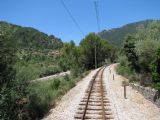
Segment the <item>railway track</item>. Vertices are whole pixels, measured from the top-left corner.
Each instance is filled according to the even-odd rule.
[[[105,68],[103,67],[102,69],[101,67],[93,77],[85,93],[85,95],[82,99],[79,105],[79,107],[74,117],[74,118],[78,120],[79,119],[83,120],[87,119],[102,120],[113,120],[114,118],[111,109],[110,103],[106,95],[107,95],[107,91],[105,89],[105,85],[103,81],[103,72]]]

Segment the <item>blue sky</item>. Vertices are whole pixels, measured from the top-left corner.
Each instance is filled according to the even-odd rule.
[[[33,27],[39,30],[48,34],[52,34],[60,38],[65,42],[67,41],[74,40],[77,45],[83,37],[90,32],[98,32],[97,28],[96,17],[94,6],[94,0],[64,0],[65,3],[74,17],[84,33],[84,36],[76,26],[62,5],[60,0],[0,0],[0,20],[5,21],[22,26]],[[105,29],[109,29],[119,27],[123,25],[137,21],[148,19],[160,19],[160,0],[97,0],[99,6],[100,18],[100,22],[101,30]]]

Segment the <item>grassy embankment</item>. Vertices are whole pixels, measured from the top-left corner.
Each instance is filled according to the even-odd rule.
[[[76,85],[76,81],[77,82],[89,72],[85,72],[81,77],[76,78],[70,75],[69,76],[67,75],[63,77],[54,79],[49,81],[37,82],[31,84],[29,88],[29,100],[28,105],[27,107],[29,111],[31,111],[32,116],[33,114],[32,118],[34,118],[34,119],[38,117],[39,118],[44,116],[44,114],[48,112],[50,108],[55,106],[56,101],[60,100],[61,97],[68,91]]]

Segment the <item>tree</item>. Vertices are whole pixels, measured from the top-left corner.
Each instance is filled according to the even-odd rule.
[[[105,60],[105,58],[107,58],[111,56],[111,51],[113,47],[111,45],[110,46],[106,40],[102,40],[99,36],[94,33],[91,33],[88,35],[81,41],[80,46],[82,56],[81,57],[81,62],[84,67],[88,69],[92,69],[95,68],[95,56],[96,54],[96,59],[97,63],[98,67],[99,65],[100,67]]]
[[[65,68],[65,70],[66,70],[70,69],[72,72],[73,76],[77,77],[79,75],[83,72],[82,71],[83,68],[80,63],[81,53],[81,49],[80,51],[79,47],[76,47],[74,42],[72,41],[68,42],[70,43],[65,43],[62,49],[61,50],[61,60],[59,64],[61,67],[61,68]]]
[[[123,48],[125,52],[125,54],[127,57],[129,62],[130,62],[129,66],[133,69],[136,69],[134,70],[139,71],[138,60],[138,56],[136,55],[135,48],[135,38],[131,35],[129,35],[125,37],[124,45]]]
[[[154,85],[154,87],[160,91],[160,48],[159,48],[156,53],[156,57],[154,61],[150,66],[152,73],[152,77]]]
[[[11,97],[12,97],[11,93],[11,89],[15,78],[15,71],[13,67],[14,67],[15,57],[15,50],[10,41],[8,36],[5,34],[0,34],[0,66],[0,119],[10,119],[12,110],[12,105],[11,107],[12,102]]]
[[[20,101],[22,100],[22,98],[26,97],[26,89],[28,84],[25,83],[28,81],[18,80],[17,81],[16,75],[16,71],[15,66],[17,57],[16,56],[16,51],[17,51],[15,47],[14,39],[10,39],[12,38],[5,33],[0,35],[0,74],[0,119],[5,120],[13,120],[22,119],[22,118],[18,116],[22,114],[21,111],[23,110],[24,106]]]
[[[139,60],[139,64],[141,71],[142,72],[146,73],[150,72],[150,70],[149,66],[152,62],[156,55],[156,52],[160,45],[160,38],[159,34],[160,30],[160,24],[157,22],[155,21],[148,24],[146,28],[143,26],[138,27],[137,32],[134,36],[135,38],[135,50],[137,57],[138,55]]]
[[[130,35],[129,35],[125,37],[124,48],[123,46],[125,54],[129,62],[129,67],[137,71],[134,72],[137,72],[141,77],[140,79],[142,83],[143,85],[143,83],[147,85],[151,83],[152,81],[150,80],[153,80],[154,84],[159,85],[160,83],[155,83],[156,80],[160,80],[157,78],[160,77],[158,72],[159,68],[158,55],[157,51],[159,50],[160,46],[160,34],[159,36],[160,28],[160,22],[158,21],[153,21],[145,26],[145,27],[142,25],[138,27],[137,32],[137,33]],[[152,79],[151,77],[152,74]],[[154,60],[154,64],[153,62]]]

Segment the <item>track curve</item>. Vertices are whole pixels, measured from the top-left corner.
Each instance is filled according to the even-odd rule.
[[[83,120],[87,119],[105,120],[114,119],[111,109],[109,100],[106,95],[107,95],[107,91],[105,90],[105,86],[103,80],[103,74],[105,67],[101,67],[93,77],[85,93],[85,95],[82,99],[79,105],[79,107],[74,117],[75,119],[79,119]]]

